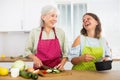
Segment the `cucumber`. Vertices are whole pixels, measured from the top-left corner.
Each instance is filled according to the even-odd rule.
[[[22,76],[22,77],[27,79],[31,78],[32,74],[31,72],[21,71],[20,72],[20,76]]]
[[[60,73],[60,70],[56,69],[55,70],[54,68],[53,73]]]
[[[20,71],[20,76],[27,79],[33,78],[31,79],[36,80],[38,79],[38,74],[33,73],[24,71]]]
[[[32,78],[33,80],[37,80],[38,78],[38,74],[32,73]]]
[[[54,68],[50,68],[52,69],[47,69],[46,72],[49,73],[59,73],[64,71],[65,70],[61,70]]]

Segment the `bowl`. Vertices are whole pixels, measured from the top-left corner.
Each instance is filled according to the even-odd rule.
[[[95,61],[95,66],[97,71],[110,70],[112,67],[112,60],[107,60],[109,61],[96,62]]]

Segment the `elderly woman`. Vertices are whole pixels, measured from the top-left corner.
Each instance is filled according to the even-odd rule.
[[[36,69],[41,68],[39,69],[44,69],[41,67],[46,66],[51,67],[51,68],[55,67],[62,70],[64,69],[64,65],[67,60],[67,57],[68,45],[64,31],[62,29],[55,27],[55,25],[57,22],[57,17],[59,12],[57,8],[57,7],[50,5],[46,5],[48,6],[43,7],[41,11],[41,20],[40,27],[33,29],[30,33],[29,37],[25,50],[25,55],[32,59],[34,63],[34,68]]]

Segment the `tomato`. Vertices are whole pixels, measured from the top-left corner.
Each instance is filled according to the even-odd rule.
[[[42,71],[43,74],[47,74],[47,71],[45,70]]]

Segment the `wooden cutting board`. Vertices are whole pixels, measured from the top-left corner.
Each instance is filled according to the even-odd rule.
[[[62,71],[64,72],[56,73],[48,73],[43,76],[45,77],[54,77],[61,76],[72,75],[72,72],[68,71]]]

